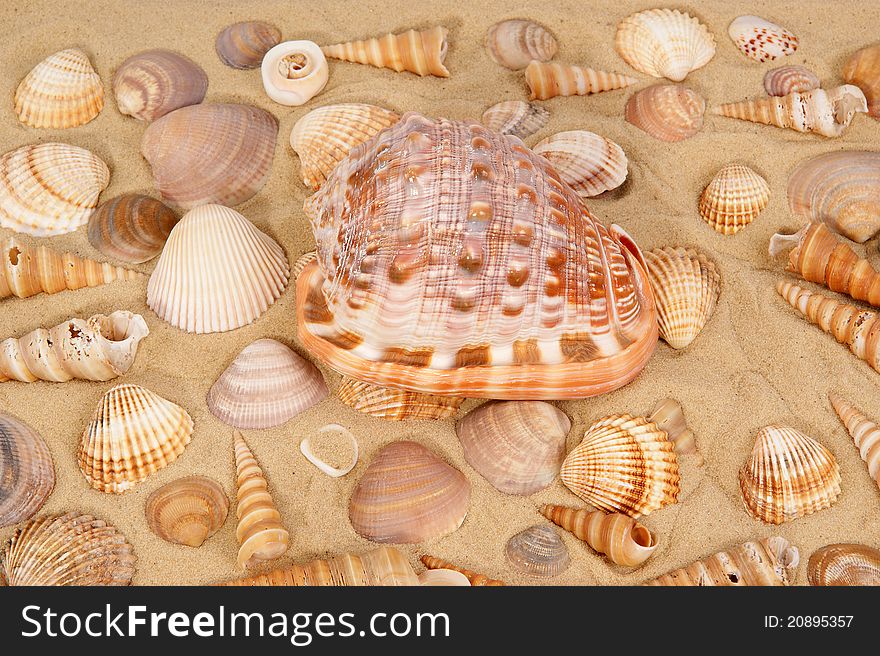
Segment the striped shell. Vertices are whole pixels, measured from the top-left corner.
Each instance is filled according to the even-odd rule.
[[[719,233],[726,235],[733,235],[751,223],[769,203],[770,189],[767,181],[749,167],[738,164],[729,164],[718,171],[700,197],[699,212],[702,218]]]
[[[657,84],[638,91],[630,97],[625,106],[625,119],[629,122],[655,138],[667,142],[677,142],[688,138],[699,132],[703,125],[703,117],[706,106],[705,101],[699,94],[681,85],[665,84]]]
[[[511,135],[524,139],[537,132],[545,126],[549,118],[549,111],[537,104],[518,100],[501,102],[491,107],[484,112],[481,118],[483,125],[499,133]]]
[[[201,103],[206,95],[208,84],[208,77],[202,68],[188,57],[170,50],[156,49],[138,53],[126,59],[115,72],[113,79],[113,92],[120,112],[146,122],[151,122],[179,108]]]
[[[528,528],[510,538],[505,547],[505,553],[508,561],[517,571],[530,576],[540,578],[551,578],[557,576],[566,570],[570,564],[570,558],[568,550],[555,528],[543,525],[539,525]]]
[[[13,525],[28,519],[38,512],[54,489],[55,477],[52,456],[43,438],[30,427],[8,414],[0,413],[0,528]]]
[[[221,528],[227,517],[229,502],[221,485],[212,479],[202,476],[187,476],[173,481],[155,490],[147,500],[144,513],[151,531],[164,540],[176,544],[198,547],[208,538]]]
[[[868,418],[862,411],[847,400],[833,392],[829,392],[828,396],[836,413],[848,432],[857,448],[862,459],[866,464],[870,476],[879,487],[880,485],[880,425]]]
[[[487,33],[486,46],[493,61],[507,68],[514,70],[520,70],[526,67],[532,60],[543,62],[551,60],[556,54],[558,47],[556,40],[550,32],[540,24],[525,20],[512,19],[499,22],[492,26]]]
[[[785,96],[791,93],[809,91],[820,87],[820,81],[817,75],[805,67],[798,65],[789,65],[768,70],[763,79],[764,88],[769,96]]]
[[[582,66],[562,64],[557,62],[545,63],[532,61],[525,70],[525,77],[530,93],[530,100],[544,100],[559,96],[587,95],[624,88],[638,81],[631,77],[615,73],[611,73]]]
[[[112,259],[128,263],[138,264],[152,259],[160,253],[168,236],[178,220],[176,214],[161,202],[150,197],[138,194],[125,194],[104,202],[92,215],[89,220],[87,233],[89,241],[96,249]]]
[[[563,180],[581,197],[591,197],[619,187],[626,179],[628,162],[623,149],[611,140],[583,129],[553,134],[534,145],[533,152],[542,156],[550,162]]]
[[[859,544],[832,544],[819,549],[810,556],[807,571],[809,584],[813,586],[880,586],[880,550]]]
[[[853,54],[847,61],[842,72],[842,76],[845,82],[859,87],[863,92],[867,100],[867,110],[869,115],[876,119],[880,118],[880,43],[862,49]]]
[[[444,65],[448,47],[447,36],[449,31],[440,25],[419,31],[412,29],[403,32],[325,46],[321,48],[326,57],[388,69],[411,72],[421,76],[432,75],[439,77],[449,77],[449,72]]]
[[[237,69],[252,69],[259,68],[266,53],[281,41],[281,31],[273,25],[260,21],[246,21],[232,24],[221,31],[218,35],[215,42],[215,49],[218,56],[225,65]]]
[[[792,54],[798,49],[798,38],[787,29],[757,16],[746,15],[738,17],[728,27],[729,36],[744,55],[755,61],[762,63]]]
[[[444,419],[454,415],[464,400],[458,397],[430,395],[399,389],[378,386],[345,377],[337,391],[337,396],[346,405],[358,411],[371,416],[388,420],[435,420]]]

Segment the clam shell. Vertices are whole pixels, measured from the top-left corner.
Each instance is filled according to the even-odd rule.
[[[417,577],[421,586],[442,587],[450,587],[455,586],[470,587],[471,583],[465,575],[455,570],[447,569],[428,569]]]
[[[158,200],[139,194],[125,194],[104,202],[92,215],[88,223],[88,238],[90,243],[103,254],[115,260],[136,264],[148,261],[160,253],[170,232],[179,219],[174,212]]]
[[[770,189],[765,179],[750,168],[740,164],[729,164],[718,171],[700,197],[699,212],[702,218],[719,233],[726,235],[733,235],[751,223],[769,203]]]
[[[318,45],[310,41],[299,40],[283,42],[271,48],[262,59],[261,72],[264,89],[269,97],[277,103],[288,106],[302,105],[321,92],[327,83],[329,72],[325,56]]]
[[[487,586],[494,587],[505,586],[504,582],[489,578],[484,575],[456,565],[443,559],[428,555],[423,555],[420,559],[427,569],[451,569],[464,575],[472,586],[477,587],[483,587]]]
[[[0,528],[13,525],[28,519],[38,512],[53,490],[55,483],[54,469],[51,454],[44,440],[36,431],[12,416],[0,412]]]
[[[728,34],[735,44],[744,55],[755,61],[762,63],[792,54],[798,49],[798,38],[787,29],[757,16],[745,15],[737,18],[730,23],[728,30]]]
[[[518,571],[529,576],[541,578],[551,578],[557,576],[566,570],[570,564],[570,558],[568,550],[555,528],[543,525],[537,525],[524,530],[510,538],[505,547],[505,555],[512,566]]]
[[[530,100],[544,100],[559,96],[587,95],[624,88],[638,81],[632,77],[576,65],[561,64],[557,62],[545,63],[534,61],[526,67],[525,76],[530,93]]]
[[[389,444],[381,449],[367,468],[352,495],[349,507],[349,517],[354,530],[363,537],[376,542],[391,543],[417,543],[435,539],[453,532],[461,526],[467,512],[470,496],[470,485],[462,473],[449,465],[426,448],[412,441],[397,441]]]
[[[390,420],[401,420],[412,419],[435,420],[443,419],[454,415],[464,400],[463,398],[438,396],[379,386],[344,377],[342,383],[337,391],[337,395],[343,403],[356,410],[374,417]]]
[[[795,92],[806,92],[820,87],[820,81],[817,75],[805,67],[798,65],[789,65],[768,70],[763,79],[764,88],[769,96],[785,96]]]
[[[706,106],[705,101],[699,94],[681,85],[665,84],[657,84],[641,90],[632,95],[628,100],[625,107],[625,119],[629,122],[655,138],[667,142],[677,142],[694,136],[703,127],[703,117]]]
[[[202,476],[188,476],[171,482],[155,490],[146,501],[145,515],[151,531],[164,540],[176,544],[198,547],[221,528],[227,517],[229,503],[222,486],[212,479]]]
[[[281,41],[281,31],[273,25],[260,21],[246,21],[232,24],[223,29],[218,35],[215,42],[215,49],[218,56],[225,65],[239,70],[259,68],[265,54]]]
[[[858,544],[832,544],[819,549],[810,556],[807,571],[809,584],[813,586],[880,586],[880,550]]]
[[[868,106],[868,114],[876,119],[880,117],[880,44],[876,44],[857,51],[848,60],[843,69],[842,76],[845,82],[859,87],[863,92],[867,100]]]
[[[430,75],[441,77],[449,77],[449,72],[444,65],[448,47],[447,36],[449,31],[440,25],[419,31],[411,29],[404,32],[325,46],[320,48],[327,57],[349,62],[371,65],[376,67],[392,69],[398,72],[408,71],[421,76]]]
[[[188,57],[170,50],[156,49],[138,53],[126,59],[115,72],[113,79],[113,89],[119,111],[142,121],[151,122],[177,109],[201,103],[205,97],[208,85],[208,78],[204,70]]]
[[[486,46],[493,61],[512,70],[522,70],[533,60],[544,62],[551,60],[556,54],[558,47],[556,40],[550,32],[540,24],[526,20],[511,19],[499,22],[492,26],[487,33]]]
[[[583,129],[558,133],[542,140],[534,146],[533,152],[542,156],[552,164],[562,179],[581,197],[591,197],[616,188],[626,180],[628,162],[623,149],[611,140]]]
[[[547,122],[549,118],[549,111],[537,104],[518,100],[499,102],[485,111],[480,119],[483,125],[499,133],[511,135],[524,139],[539,131]]]

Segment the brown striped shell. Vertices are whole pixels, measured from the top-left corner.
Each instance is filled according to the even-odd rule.
[[[810,556],[807,571],[809,584],[815,586],[880,586],[880,550],[859,544],[832,544],[819,549]]]
[[[542,156],[552,164],[562,179],[581,197],[588,198],[619,187],[625,181],[628,170],[628,161],[622,148],[611,140],[586,130],[573,130],[554,134],[538,142],[533,148],[533,152]]]
[[[229,503],[222,486],[212,479],[202,476],[188,476],[171,482],[155,490],[148,499],[144,511],[149,527],[157,536],[169,542],[194,547],[199,547],[208,538],[219,530],[226,520]]]
[[[411,419],[438,420],[453,416],[465,399],[457,397],[429,395],[411,391],[374,385],[345,377],[336,394],[342,402],[355,410],[374,417],[395,421]]]
[[[787,65],[768,70],[763,79],[764,88],[769,96],[785,96],[793,92],[803,92],[812,90],[820,87],[820,81],[817,75],[805,67],[798,65]]]
[[[178,221],[176,214],[169,208],[159,201],[150,197],[138,194],[125,194],[104,202],[92,215],[89,220],[87,233],[89,241],[94,247],[108,257],[123,262],[136,264],[145,262],[155,257],[160,253],[169,234]]]
[[[531,103],[519,100],[499,102],[486,110],[481,117],[481,122],[487,127],[502,134],[508,134],[525,139],[538,131],[545,126],[549,118],[549,111],[536,103]]]
[[[699,94],[681,85],[669,84],[657,84],[638,91],[629,98],[625,107],[625,119],[658,140],[669,142],[676,142],[689,138],[699,132],[703,125],[703,117],[706,106],[705,101]]]
[[[501,21],[492,26],[487,33],[486,46],[493,61],[509,69],[518,70],[525,68],[531,61],[535,60],[543,62],[551,60],[556,54],[558,47],[556,40],[550,32],[540,24],[526,20],[513,19]]]
[[[704,221],[720,233],[726,235],[733,235],[751,223],[763,210],[769,202],[770,189],[765,179],[749,167],[741,164],[729,164],[719,170],[704,190],[699,201],[699,212]]]
[[[170,50],[156,49],[138,53],[125,60],[116,71],[113,78],[113,90],[120,112],[146,122],[151,122],[179,108],[200,103],[204,99],[208,85],[208,77],[202,68],[188,57]]]
[[[52,456],[43,438],[34,430],[11,415],[0,413],[0,528],[12,525],[28,519],[39,511],[53,490],[55,483],[55,477]]]
[[[560,96],[587,95],[620,89],[634,84],[637,80],[628,76],[582,66],[548,62],[533,61],[525,68],[525,77],[530,93],[530,100],[544,100]]]
[[[222,30],[218,35],[215,42],[215,49],[218,56],[224,64],[236,69],[252,69],[259,68],[264,55],[273,47],[281,42],[281,31],[273,25],[260,21],[246,21],[232,24]]]
[[[16,89],[13,109],[21,122],[33,128],[71,128],[85,124],[97,117],[104,105],[104,89],[100,78],[92,66],[87,55],[79,49],[67,49],[50,55],[29,72]]]

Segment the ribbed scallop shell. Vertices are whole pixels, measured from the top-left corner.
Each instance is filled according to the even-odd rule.
[[[462,397],[438,396],[379,386],[345,377],[336,394],[341,401],[351,408],[374,417],[390,420],[404,420],[411,419],[440,420],[454,415],[464,400]]]
[[[740,487],[746,507],[752,516],[767,523],[777,524],[817,512],[833,505],[840,493],[840,474],[838,465],[831,452],[811,438],[790,427],[779,425],[771,425],[760,430],[751,456],[740,471]]]
[[[14,109],[21,122],[33,128],[70,128],[85,124],[96,118],[104,106],[104,90],[100,78],[93,68],[87,55],[79,49],[67,49],[50,55],[29,72],[16,89],[14,100]]]
[[[728,27],[729,36],[744,55],[755,61],[762,63],[792,54],[798,49],[798,38],[787,29],[757,16],[746,15],[738,17]]]
[[[45,143],[24,146],[4,154],[0,160],[0,226],[35,236],[52,236],[72,232],[87,222],[98,202],[99,195],[110,183],[110,171],[102,160],[88,150],[62,143]]]
[[[164,540],[173,543],[194,547],[198,547],[207,539],[222,527],[227,517],[229,502],[222,486],[212,479],[202,476],[188,476],[171,482],[155,490],[146,501],[145,515],[151,531]]]
[[[733,235],[751,223],[769,203],[770,189],[765,179],[750,168],[740,164],[729,164],[718,171],[700,197],[699,212],[702,218],[719,233],[726,235]]]
[[[544,100],[559,96],[587,95],[624,88],[635,83],[637,79],[624,75],[598,70],[583,66],[563,64],[556,62],[547,63],[532,61],[525,70],[526,82],[530,91],[530,100]]]
[[[842,76],[845,82],[859,87],[863,92],[867,100],[868,106],[868,114],[876,119],[880,117],[880,43],[862,49],[853,54],[846,63],[842,72]]]
[[[534,60],[543,62],[551,60],[556,54],[558,47],[556,40],[550,32],[540,24],[526,20],[512,19],[498,22],[489,29],[486,39],[486,46],[493,61],[507,68],[514,70],[521,70]]]
[[[281,31],[273,25],[260,21],[246,21],[232,24],[221,31],[218,35],[215,42],[215,49],[218,56],[224,64],[236,69],[252,69],[259,68],[264,55],[273,47],[281,42]]]
[[[104,202],[92,215],[88,223],[88,240],[95,248],[110,258],[128,263],[142,263],[154,258],[160,253],[169,234],[178,221],[176,214],[161,202],[150,197],[138,194],[125,194]]]
[[[549,526],[537,525],[524,530],[510,538],[505,547],[505,554],[509,563],[519,572],[533,577],[544,578],[551,578],[557,576],[566,570],[570,564],[570,558],[567,547],[555,529]]]
[[[625,119],[629,122],[655,138],[667,142],[677,142],[688,138],[699,132],[703,125],[703,117],[706,106],[705,101],[699,94],[681,85],[665,84],[657,84],[638,91],[629,98],[625,107]]]
[[[142,121],[151,122],[179,108],[203,102],[208,86],[208,77],[202,68],[188,57],[170,50],[154,49],[136,54],[126,59],[115,72],[113,79],[113,89],[119,111]]]
[[[798,65],[789,65],[768,70],[763,79],[764,87],[769,96],[785,96],[791,93],[809,91],[820,87],[820,81],[817,75],[805,67]]]
[[[534,146],[533,152],[542,156],[552,164],[562,179],[581,197],[591,197],[616,188],[626,180],[628,162],[623,149],[611,140],[591,132],[583,130],[573,130],[554,134],[542,140]]]
[[[251,323],[262,315],[283,293],[289,279],[289,264],[281,247],[236,211],[219,205],[205,205],[188,212],[173,229],[149,281],[147,292],[147,304],[163,319],[187,332],[204,333],[229,331]]]
[[[30,518],[42,507],[54,488],[55,478],[52,456],[43,438],[29,426],[8,414],[0,413],[0,528],[16,524]]]
[[[131,384],[121,384],[110,389],[102,398],[90,422],[83,433],[79,451],[79,467],[91,487],[102,492],[119,494],[125,492],[175,460],[190,442],[193,426],[192,418],[183,408],[142,387]]]
[[[807,571],[808,583],[813,586],[880,586],[880,550],[858,544],[832,544],[819,549],[810,556]]]
[[[481,122],[487,127],[497,132],[515,136],[525,139],[538,131],[545,126],[549,118],[549,111],[537,104],[518,100],[500,102],[486,110],[481,117]]]

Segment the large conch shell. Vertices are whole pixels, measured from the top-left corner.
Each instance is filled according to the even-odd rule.
[[[639,250],[621,229],[601,226],[548,162],[516,141],[472,122],[433,121],[411,113],[354,150],[335,169],[323,187],[305,205],[317,243],[318,262],[305,266],[296,283],[298,335],[306,348],[322,362],[348,376],[374,384],[439,395],[518,399],[583,398],[618,388],[634,378],[657,346],[655,307]],[[440,204],[438,189],[449,189],[452,196]],[[438,274],[446,282],[437,289]]]
[[[770,188],[766,180],[749,167],[739,164],[728,164],[718,171],[701,195],[699,203],[699,212],[704,221],[720,233],[726,235],[733,235],[751,223],[763,210],[769,202]]]
[[[375,417],[395,421],[411,419],[418,420],[435,420],[444,419],[454,415],[464,400],[458,397],[430,395],[411,391],[379,386],[355,380],[346,376],[337,390],[337,397],[348,406],[360,412]]]
[[[829,392],[829,398],[838,416],[852,438],[859,451],[861,457],[866,464],[870,475],[878,486],[880,486],[880,426],[871,420],[850,402],[833,392]]]
[[[502,581],[490,578],[471,570],[460,567],[448,561],[428,555],[423,555],[420,559],[428,570],[444,569],[458,572],[464,575],[473,587],[496,587],[506,585]]]
[[[845,82],[859,87],[864,93],[868,104],[868,114],[876,119],[880,118],[880,43],[862,49],[853,54],[846,63],[842,72],[842,76]]]
[[[325,46],[320,49],[328,57],[354,63],[367,64],[377,67],[391,69],[398,72],[407,71],[423,76],[430,75],[441,77],[449,77],[449,72],[443,64],[447,51],[447,28],[438,26],[420,31],[411,29],[400,34],[387,34],[381,37]]]
[[[798,37],[785,28],[754,15],[743,15],[733,20],[728,27],[728,34],[738,48],[744,55],[757,62],[762,63],[792,54],[797,50],[799,44]]]
[[[24,423],[8,414],[0,413],[0,529],[26,520],[33,516],[42,507],[54,488],[55,476],[52,457],[47,445],[41,435]]]
[[[533,577],[548,578],[558,576],[570,566],[570,558],[568,550],[555,528],[543,525],[536,525],[514,535],[507,543],[505,547],[505,554],[509,563],[518,571]]]
[[[169,234],[178,221],[176,214],[161,202],[153,198],[138,194],[126,194],[104,202],[93,214],[89,220],[87,234],[90,243],[105,255],[114,259],[129,263],[143,263],[155,257],[160,253]]]
[[[549,119],[549,111],[537,103],[531,103],[519,100],[512,100],[498,103],[486,110],[481,117],[481,122],[487,127],[502,134],[508,134],[525,139],[544,127]]]
[[[547,63],[532,61],[525,70],[525,78],[530,91],[530,100],[544,100],[559,96],[586,95],[624,88],[637,82],[635,78],[615,73],[611,73],[582,66],[561,64],[555,62]]]
[[[125,60],[116,71],[113,78],[113,92],[120,112],[146,122],[151,122],[179,108],[203,102],[208,86],[208,77],[204,70],[188,57],[174,51],[162,49],[154,49],[138,53]]]
[[[533,148],[533,152],[542,156],[552,164],[562,179],[581,197],[588,198],[619,187],[626,180],[628,169],[628,161],[622,148],[611,140],[586,130],[574,130],[554,134],[538,142]]]
[[[785,96],[795,92],[804,92],[819,88],[821,86],[819,78],[815,73],[803,66],[797,65],[789,65],[768,70],[764,77],[763,82],[765,90],[769,96]]]
[[[268,96],[277,103],[288,106],[300,106],[322,91],[328,81],[329,71],[325,57],[318,45],[310,41],[300,40],[280,43],[272,48],[264,55],[261,65],[261,75],[264,88]]]
[[[493,25],[488,31],[486,39],[486,45],[492,59],[499,64],[513,70],[520,70],[526,67],[533,60],[544,62],[551,60],[557,52],[558,46],[555,38],[545,27],[532,21],[516,19],[502,21]]]
[[[676,142],[689,138],[702,129],[706,104],[704,99],[697,93],[681,85],[673,84],[656,84],[634,93],[628,100],[625,107],[625,119],[651,136],[664,142]]]
[[[880,550],[858,544],[832,544],[819,549],[812,554],[808,563],[807,573],[809,584],[813,586],[880,586]]]
[[[155,490],[148,499],[144,510],[149,528],[158,536],[169,542],[198,548],[208,538],[221,528],[227,517],[229,503],[222,486],[212,479],[202,476],[188,476],[171,482]]]
[[[273,25],[260,21],[246,21],[232,24],[228,26],[219,33],[215,42],[215,50],[218,56],[223,63],[233,68],[242,70],[259,68],[265,54],[281,41],[281,31]]]

